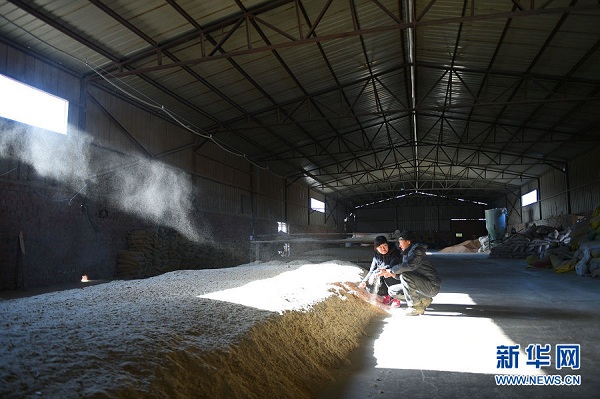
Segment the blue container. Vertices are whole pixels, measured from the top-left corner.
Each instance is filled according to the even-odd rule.
[[[493,209],[485,210],[486,228],[488,232],[490,241],[494,241],[502,239],[506,231],[506,220],[507,208],[495,208]]]

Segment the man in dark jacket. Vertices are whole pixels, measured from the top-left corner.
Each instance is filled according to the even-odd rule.
[[[365,288],[369,284],[372,288],[371,293],[378,295],[377,300],[392,307],[400,307],[400,301],[390,296],[388,292],[389,285],[397,284],[397,280],[392,277],[384,277],[380,274],[381,270],[387,269],[401,262],[402,254],[394,244],[388,242],[386,236],[377,236],[374,241],[374,247],[375,251],[369,271],[359,284],[359,288]]]
[[[416,238],[415,233],[409,230],[405,230],[400,234],[399,241],[399,245],[402,251],[402,258],[401,262],[395,265],[388,270],[384,270],[381,275],[386,278],[390,277],[396,279],[396,285],[390,285],[388,291],[391,296],[395,298],[404,298],[409,306],[404,315],[416,316],[414,315],[422,315],[427,307],[431,304],[433,297],[439,293],[441,283],[441,279],[438,273],[426,256],[426,246],[415,241]]]

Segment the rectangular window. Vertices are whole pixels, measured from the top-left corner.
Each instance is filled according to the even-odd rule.
[[[325,213],[325,203],[314,198],[311,198],[311,209],[318,212]]]
[[[283,222],[277,222],[278,233],[288,233],[288,227],[287,223]]]
[[[538,201],[537,194],[537,190],[534,190],[530,192],[523,195],[521,201],[522,201],[522,205],[523,207],[534,203]]]
[[[2,117],[33,126],[63,134],[67,134],[68,114],[68,101],[2,75],[0,77],[0,117]]]

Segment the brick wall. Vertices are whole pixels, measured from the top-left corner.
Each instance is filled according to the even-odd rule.
[[[157,229],[157,226],[102,203],[97,203],[78,197],[72,198],[73,193],[51,188],[37,186],[21,181],[16,182],[0,180],[0,290],[26,289],[63,283],[79,281],[84,274],[90,279],[111,279],[115,277],[119,251],[127,249],[127,233],[138,229]],[[226,267],[248,262],[251,258],[249,239],[251,232],[251,218],[247,215],[234,215],[198,212],[195,216],[203,245],[208,245],[211,253],[207,260],[193,267],[205,268]],[[22,232],[25,254],[20,252],[19,236]]]
[[[116,255],[117,251],[125,246],[126,231],[140,222],[116,213],[109,213],[105,218],[99,206],[92,204],[83,205],[77,198],[70,201],[69,193],[42,187],[37,187],[19,182],[0,182],[0,251],[1,255],[0,268],[0,289],[30,288],[80,280],[82,275],[87,274],[90,279],[110,279],[114,276]],[[24,253],[20,250],[19,237],[21,233]]]

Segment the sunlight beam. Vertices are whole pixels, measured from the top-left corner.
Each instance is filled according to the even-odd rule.
[[[302,264],[297,269],[284,272],[271,278],[253,281],[242,286],[201,295],[197,297],[230,302],[263,310],[278,312],[292,310],[301,310],[325,299],[333,293],[331,283],[343,281],[360,281],[360,271],[357,267],[337,264],[333,262],[326,262],[317,264]]]

